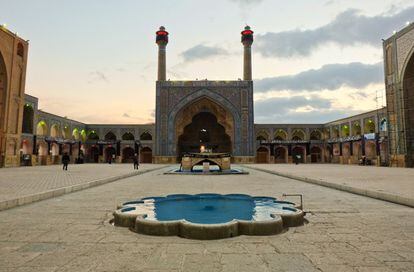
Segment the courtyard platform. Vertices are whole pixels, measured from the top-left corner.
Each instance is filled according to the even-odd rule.
[[[410,168],[396,168],[367,166],[324,164],[257,164],[245,166],[259,169],[278,175],[337,189],[379,199],[413,207],[414,207],[414,169]]]
[[[138,171],[133,169],[132,164],[76,164],[74,165],[69,165],[68,171],[63,171],[61,165],[44,166],[11,168],[0,168],[0,211],[18,206],[61,195],[114,181],[131,176],[138,175],[157,168],[163,167],[163,165],[141,164]]]
[[[69,271],[250,271],[348,271],[414,271],[414,209],[408,207],[277,176],[260,171],[250,170],[250,175],[226,176],[189,176],[163,175],[165,168],[76,192],[0,212],[0,270],[5,272],[40,271],[64,272]],[[129,200],[143,197],[181,193],[194,194],[207,192],[226,194],[239,193],[280,197],[284,193],[302,193],[305,197],[305,208],[309,223],[274,236],[241,236],[229,239],[208,241],[192,240],[175,237],[161,237],[141,235],[124,228],[112,226],[109,221],[117,204]],[[96,167],[96,173],[106,170]]]

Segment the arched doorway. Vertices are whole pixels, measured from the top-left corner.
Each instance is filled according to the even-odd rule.
[[[403,93],[405,113],[405,124],[407,148],[407,166],[412,167],[414,166],[414,52],[413,52],[408,62],[404,72],[403,79]]]
[[[37,145],[38,163],[38,164],[42,165],[46,165],[47,163],[48,147],[46,142],[42,140],[43,141],[39,141]]]
[[[295,146],[292,150],[292,158],[293,162],[297,162],[296,161],[300,163],[304,163],[305,161],[305,148],[301,146]]]
[[[213,153],[214,152],[218,153],[227,152],[231,152],[231,141],[229,135],[226,135],[225,128],[218,123],[216,116],[209,112],[200,112],[193,117],[191,123],[184,128],[183,134],[179,136],[177,149],[180,158],[183,154],[191,152],[200,152],[200,147],[203,146],[207,149],[211,149]]]
[[[357,161],[362,158],[362,151],[361,142],[353,142],[353,155],[354,157]]]
[[[322,162],[322,151],[320,147],[318,146],[313,146],[310,151],[311,159],[311,163],[318,163]]]
[[[152,163],[152,149],[148,147],[144,147],[141,149],[140,156],[140,162],[143,163]]]
[[[275,163],[286,163],[286,154],[287,156],[286,148],[281,146],[275,148]]]
[[[234,140],[234,122],[233,115],[224,107],[207,97],[202,97],[202,98],[183,107],[176,115],[174,120],[175,128],[175,140],[176,146],[174,149],[179,160],[184,152],[200,152],[201,145],[205,145],[206,149],[212,149],[212,152],[227,152],[231,153],[235,150],[233,146]]]
[[[256,156],[256,163],[269,163],[269,152],[268,148],[262,146],[257,149]]]
[[[135,152],[133,148],[129,147],[127,147],[122,150],[122,162],[125,163],[132,163],[133,161],[134,156]]]
[[[94,146],[93,145],[90,149],[89,155],[89,159],[91,162],[98,163],[99,161],[99,151],[98,147]]]

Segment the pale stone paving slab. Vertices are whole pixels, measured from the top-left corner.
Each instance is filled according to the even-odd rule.
[[[56,272],[81,271],[302,271],[413,271],[414,241],[414,209],[407,207],[281,177],[249,169],[250,175],[236,176],[179,176],[163,175],[164,169],[24,206],[0,212],[0,271],[51,271]],[[136,234],[125,228],[112,226],[108,223],[117,204],[124,201],[143,197],[179,193],[243,193],[254,195],[280,196],[284,193],[301,193],[305,195],[308,225],[292,228],[281,234],[273,236],[240,236],[229,239],[209,241],[190,240],[177,237],[156,237]]]

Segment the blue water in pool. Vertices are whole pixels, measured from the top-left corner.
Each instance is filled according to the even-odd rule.
[[[234,219],[247,220],[271,220],[271,213],[282,212],[288,213],[295,211],[294,204],[289,202],[279,201],[271,197],[252,197],[248,195],[234,194],[229,195],[211,194],[201,194],[197,195],[172,195],[165,197],[155,197],[142,199],[143,203],[135,203],[136,209],[139,210],[139,206],[145,208],[147,216],[146,219],[151,220],[165,221],[185,219],[190,222],[205,224],[212,224],[229,222]],[[128,206],[128,202],[123,204]],[[124,210],[128,212],[131,210]]]

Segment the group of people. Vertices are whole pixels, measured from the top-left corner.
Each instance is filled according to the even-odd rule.
[[[66,171],[68,170],[68,165],[70,161],[70,156],[67,154],[69,153],[64,153],[62,157],[62,160],[63,170]],[[134,169],[138,170],[139,168],[139,163],[138,156],[135,152],[133,159],[133,163]],[[113,156],[109,156],[108,161],[109,164],[112,164],[112,160],[115,160],[115,155],[111,155]]]

